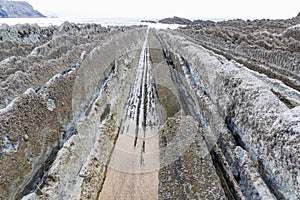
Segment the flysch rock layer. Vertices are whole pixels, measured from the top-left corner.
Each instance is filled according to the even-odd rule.
[[[195,167],[188,161],[189,153],[181,158],[181,153],[175,157],[172,153],[178,144],[165,151],[160,149],[159,138],[159,130],[154,126],[163,127],[167,119],[179,112],[188,119],[184,121],[192,120],[191,125],[183,126],[180,136],[190,138],[182,150],[184,154],[188,145],[194,142],[194,136],[184,135],[184,128],[191,126],[191,130],[200,125],[191,116],[198,117],[191,104],[195,98],[192,94],[183,96],[179,93],[184,89],[188,89],[188,85],[184,78],[168,65],[159,41],[152,32],[142,33],[143,40],[139,35],[129,35],[119,40],[131,42],[145,40],[143,45],[136,43],[127,55],[113,48],[118,47],[127,47],[132,45],[126,42],[120,44],[117,38],[101,47],[94,49],[82,64],[81,69],[85,66],[91,68],[81,72],[75,81],[73,95],[73,107],[81,107],[81,102],[89,101],[89,97],[96,90],[103,73],[103,68],[94,69],[98,66],[105,66],[112,63],[113,70],[104,87],[99,92],[98,97],[93,102],[87,113],[80,119],[75,134],[66,142],[49,171],[45,184],[39,193],[26,195],[25,199],[37,198],[88,199],[113,199],[117,198],[128,199],[134,199],[138,198],[147,199],[165,198],[166,192],[157,188],[168,188],[170,184],[163,179],[167,178],[162,172],[168,170],[176,159],[185,159],[185,166],[180,166],[181,170],[188,171],[186,179],[191,178],[195,172],[199,178],[207,176],[214,179],[204,184],[205,188],[197,192],[200,186],[194,187],[182,194],[187,197],[218,197],[226,199],[219,179],[215,171],[205,171],[197,170],[198,161]],[[135,127],[135,121],[131,121],[131,111],[140,113],[139,124],[146,123],[146,134],[151,134],[146,138],[141,135],[135,138],[130,131],[131,127]],[[199,152],[194,153],[195,158],[202,164],[207,165],[213,168],[213,163],[203,138],[201,148],[198,144]],[[159,118],[156,125],[153,120],[142,122],[144,116],[150,118],[151,114],[157,113]],[[106,58],[114,57],[115,61],[106,63],[102,56],[103,52]],[[173,83],[175,77],[181,79],[182,86]],[[204,160],[200,162],[200,157],[196,155],[202,152]],[[172,198],[180,198],[179,194],[173,194]],[[181,176],[174,176],[175,181],[179,180]],[[106,126],[116,128],[115,130],[107,129]],[[140,89],[144,84],[148,86],[144,89]],[[115,57],[115,52],[122,56]],[[197,180],[193,180],[188,187],[189,187]],[[151,60],[153,69],[149,66]],[[135,105],[135,95],[138,99]],[[106,68],[104,74],[109,73]],[[102,74],[96,70],[102,70]],[[153,109],[158,111],[152,113]],[[160,157],[163,151],[164,156]],[[169,73],[164,75],[164,71]]]
[[[219,54],[223,55],[229,59],[233,59],[251,69],[267,75],[267,76],[281,80],[286,84],[293,88],[299,90],[299,77],[300,55],[299,27],[300,21],[298,17],[285,20],[256,20],[250,21],[236,20],[232,20],[216,23],[212,22],[200,21],[198,24],[182,28],[181,32],[188,36],[193,40],[205,47]]]
[[[41,198],[68,199],[97,199],[104,180],[106,172],[106,168],[109,163],[110,157],[119,132],[119,126],[122,115],[118,111],[123,109],[126,99],[122,97],[127,95],[133,77],[131,74],[134,68],[134,59],[137,55],[136,48],[140,46],[144,36],[145,29],[140,30],[136,30],[122,34],[109,41],[102,46],[94,49],[81,66],[82,71],[77,72],[79,75],[75,81],[73,91],[73,108],[77,110],[81,108],[81,102],[88,101],[95,91],[101,82],[108,78],[108,80],[100,89],[98,96],[82,118],[81,117],[77,127],[76,133],[63,148],[61,152],[53,164],[48,174],[49,177],[56,177],[51,181],[47,182],[41,192]],[[105,77],[106,73],[111,69],[107,68],[113,63],[114,65],[110,67],[113,68],[109,77]],[[120,59],[119,55],[123,55]],[[106,56],[102,57],[103,53]],[[101,61],[96,59],[101,58]]]
[[[199,128],[199,124],[190,116],[184,117],[179,115],[173,118],[169,118],[165,125],[160,132],[160,146],[161,152],[160,157],[161,163],[161,167],[159,171],[159,199],[227,199],[221,185],[221,183],[214,167],[203,136],[203,129]]]
[[[281,59],[273,59],[276,54],[269,49],[270,57],[250,59],[250,54],[242,54],[247,47],[253,50],[251,45],[241,45],[234,40],[233,27],[227,34],[233,47],[222,46],[220,40],[214,40],[219,34],[212,34],[217,29],[213,22],[201,22],[203,26],[193,25],[177,30],[158,30],[141,27],[116,27],[104,28],[98,25],[83,25],[66,23],[59,27],[48,27],[51,34],[36,42],[29,42],[29,48],[2,58],[1,66],[3,71],[1,82],[12,86],[2,88],[0,118],[1,144],[0,165],[0,199],[210,199],[300,199],[299,183],[300,163],[299,157],[300,95],[297,86],[298,80],[297,73],[298,53],[289,49]],[[251,30],[262,30],[254,25],[261,24],[271,30],[275,22],[286,37],[297,39],[296,18],[285,23],[261,20],[250,22],[237,20],[218,24],[224,29],[232,24],[248,24]],[[6,34],[5,45],[14,40],[21,44],[26,42],[13,34]],[[5,27],[16,32],[29,28],[25,26]],[[40,73],[43,66],[48,66],[46,72]],[[12,80],[20,80],[22,87],[17,87],[20,83]],[[201,34],[202,27],[208,28]],[[33,71],[36,76],[28,76]],[[44,28],[36,27],[39,32]]]
[[[94,43],[78,49],[74,43],[70,42],[66,51],[57,56],[59,60],[51,64],[47,69],[42,69],[43,63],[34,67],[41,72],[36,72],[39,83],[29,82],[26,87],[30,87],[19,96],[16,87],[12,87],[13,92],[16,96],[1,111],[1,138],[2,144],[1,161],[1,197],[17,198],[22,193],[26,193],[36,186],[43,175],[43,171],[50,167],[47,165],[48,159],[53,160],[55,156],[54,152],[58,150],[66,139],[76,132],[74,126],[76,123],[76,104],[72,105],[74,85],[78,82],[77,73],[81,73],[80,67],[85,55],[101,43],[102,34],[106,33],[108,30],[98,25],[87,25],[82,32],[78,30],[80,25],[66,23],[59,28],[70,32],[69,38],[76,38],[79,40],[81,34],[95,39]],[[29,63],[37,57],[37,62],[47,62],[47,55],[41,60],[41,55],[47,47],[51,51],[47,45],[43,45],[37,48],[41,50],[28,58],[24,58],[25,62]],[[66,52],[69,57],[74,56],[74,60],[67,62],[62,59]],[[103,72],[111,66],[107,65],[99,73],[104,73],[99,80],[101,82],[106,74]],[[53,39],[59,50],[65,43],[60,44],[55,40],[62,36],[58,36]],[[31,68],[28,73],[24,73],[25,78],[34,71]],[[122,30],[117,28],[116,30],[112,30],[111,35]],[[48,77],[43,77],[45,74],[54,76],[47,80]],[[31,182],[33,176],[36,176],[37,181]],[[57,71],[56,63],[60,65],[59,71]],[[112,39],[106,36],[106,42]],[[74,50],[74,52],[68,50],[69,48]],[[56,60],[50,57],[50,61]],[[93,32],[98,36],[93,36]],[[134,33],[129,35],[134,37]],[[18,78],[22,82],[22,77]],[[75,34],[79,34],[78,38]],[[15,76],[14,72],[11,76]],[[96,39],[97,37],[101,40]]]
[[[251,74],[248,69],[229,61],[222,59],[222,60],[213,53],[175,34],[170,34],[162,31],[161,38],[165,38],[170,47],[170,49],[179,53],[190,63],[190,67],[193,68],[193,73],[195,84],[202,88],[225,122],[230,130],[241,140],[241,145],[249,154],[269,187],[256,187],[256,191],[261,188],[270,189],[279,196],[289,199],[297,199],[299,196],[299,139],[297,138],[299,123],[299,117],[297,120],[297,114],[291,117],[299,108],[298,106],[291,109],[272,92],[272,88],[267,86],[264,82]],[[235,149],[236,158],[233,162],[243,162],[248,157],[238,149]],[[251,176],[252,172],[248,172],[246,179],[254,179]],[[251,187],[255,186],[256,180],[252,180]],[[240,172],[236,172],[235,176],[243,176]],[[245,186],[240,182],[241,189]],[[244,190],[249,192],[250,187]],[[282,117],[286,118],[284,123]],[[233,166],[237,164],[232,163]]]

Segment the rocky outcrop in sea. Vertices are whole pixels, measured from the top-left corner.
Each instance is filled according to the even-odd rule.
[[[13,26],[1,25],[1,54],[0,145],[0,199],[296,199],[300,198],[299,178],[300,174],[300,116],[299,67],[298,31],[299,17],[286,20],[255,20],[251,21],[235,20],[220,22],[202,21],[174,30],[156,30],[144,26],[106,27],[95,24],[76,24],[67,22],[59,26],[42,27],[26,24]]]
[[[191,20],[184,18],[175,16],[171,18],[165,18],[158,21],[159,23],[170,24],[177,24],[184,25],[191,24],[192,22]]]

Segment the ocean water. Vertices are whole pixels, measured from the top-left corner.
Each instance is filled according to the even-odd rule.
[[[67,21],[69,22],[80,23],[93,23],[100,24],[105,27],[110,26],[121,26],[142,25],[146,25],[153,28],[159,28],[164,29],[168,28],[173,29],[177,28],[182,25],[173,24],[149,23],[142,22],[140,21],[144,19],[132,18],[0,18],[0,25],[5,24],[12,25],[29,23],[27,24],[39,24],[37,25],[42,26],[56,25],[58,26]],[[153,19],[155,20],[153,21],[159,21],[157,20]]]

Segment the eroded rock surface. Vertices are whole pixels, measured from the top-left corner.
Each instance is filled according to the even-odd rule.
[[[11,155],[12,151],[5,153],[12,148],[2,146],[1,161],[1,198],[17,198],[22,191],[26,193],[36,186],[43,177],[43,171],[48,169],[47,163],[55,158],[57,150],[61,148],[63,141],[75,133],[77,128],[74,125],[78,119],[76,118],[75,105],[72,104],[73,100],[74,80],[75,82],[78,73],[80,74],[83,69],[79,70],[82,62],[88,53],[101,44],[104,37],[108,42],[107,34],[108,30],[97,25],[87,25],[82,32],[78,31],[78,25],[66,23],[56,30],[63,33],[63,29],[70,31],[68,35],[56,36],[48,42],[36,48],[37,50],[25,57],[20,57],[17,61],[22,66],[27,63],[30,67],[23,72],[18,71],[9,75],[8,80],[2,81],[1,94],[1,98],[5,98],[4,105],[1,111],[1,123],[0,127],[2,135],[1,141],[7,140],[4,137],[6,134],[11,144],[19,144],[15,156]],[[90,43],[83,39],[83,44],[81,44],[80,34],[91,38]],[[106,78],[105,67],[98,73],[102,73],[102,80]],[[111,30],[110,34],[114,34],[122,31],[117,28]],[[49,53],[54,52],[56,48],[59,50],[56,56],[52,57]],[[6,65],[6,69],[10,67],[14,68],[18,65],[10,63]],[[111,52],[113,58],[110,62],[114,60],[115,52]],[[35,175],[37,180],[30,182]],[[6,83],[10,88],[4,87]],[[22,88],[18,87],[21,82]],[[66,50],[60,52],[61,48]],[[52,48],[47,45],[52,44]]]
[[[0,199],[216,199],[300,199],[300,140],[300,113],[299,70],[298,29],[299,17],[287,20],[266,20],[244,21],[238,20],[216,23],[208,21],[197,21],[197,25],[192,25],[176,30],[157,30],[144,27],[114,27],[106,28],[93,24],[75,24],[65,23],[59,27],[39,27],[34,25],[2,26],[3,45],[8,47],[0,50],[11,54],[2,57],[1,67],[0,132],[1,149],[0,160]],[[16,44],[26,45],[21,52],[7,50]],[[25,29],[25,37],[19,37],[19,31],[23,34]]]
[[[257,20],[251,21],[233,20],[215,23],[203,21],[196,25],[184,27],[181,31],[188,35],[199,44],[215,52],[224,56],[228,59],[233,59],[251,69],[267,75],[268,77],[279,79],[289,86],[299,90],[300,43],[299,36],[299,26],[300,22],[298,17],[286,20]]]

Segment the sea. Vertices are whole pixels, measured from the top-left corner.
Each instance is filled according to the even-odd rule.
[[[0,25],[5,24],[9,25],[24,24],[37,24],[40,26],[47,26],[54,25],[59,26],[63,23],[67,21],[69,22],[80,23],[93,23],[100,24],[105,27],[112,26],[121,26],[142,25],[146,25],[152,28],[167,29],[167,28],[174,29],[178,28],[179,27],[183,25],[173,24],[166,24],[156,23],[140,22],[144,19],[134,18],[0,18]],[[153,21],[159,21],[156,19],[149,19]]]

